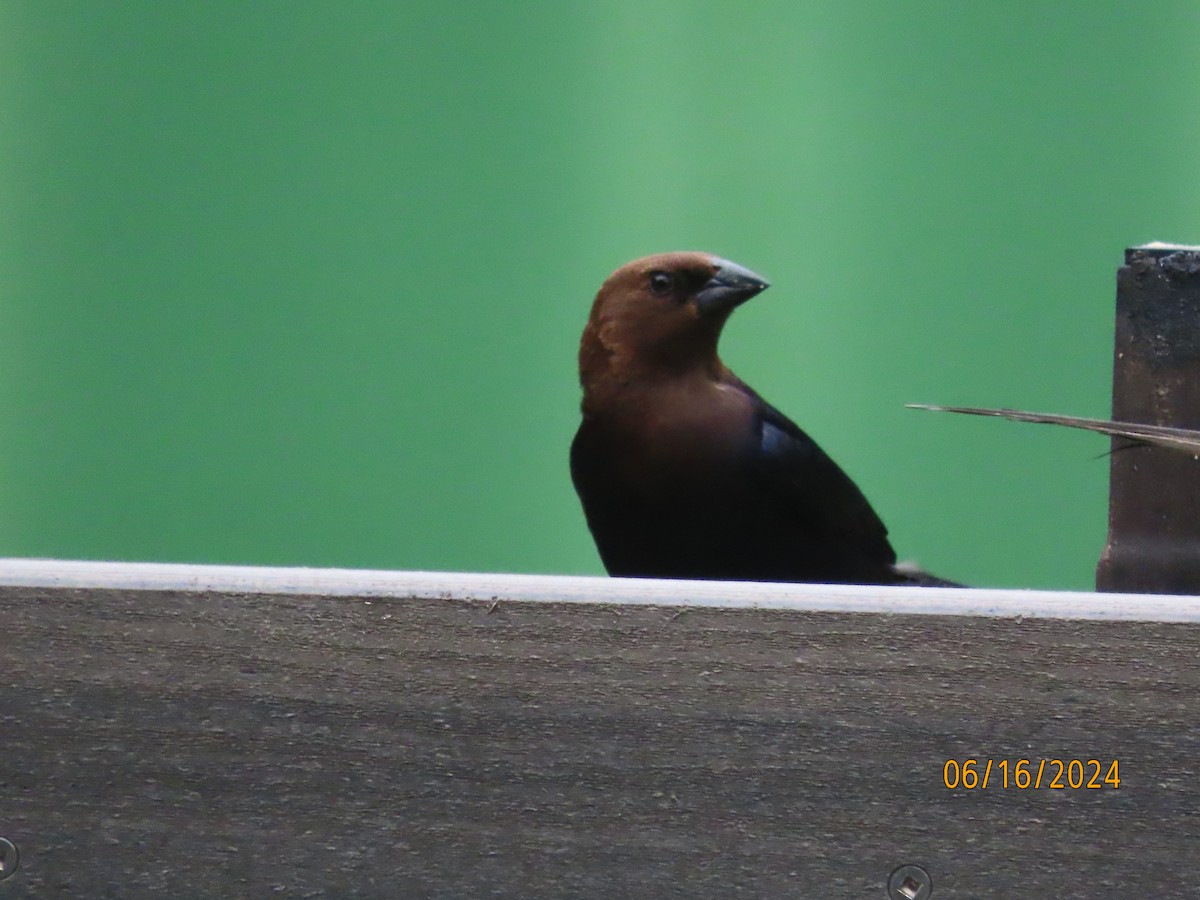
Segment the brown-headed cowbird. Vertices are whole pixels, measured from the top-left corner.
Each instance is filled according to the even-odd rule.
[[[796,582],[951,585],[912,568],[899,567],[885,527],[857,486],[810,437],[731,372],[717,356],[718,338],[733,309],[769,286],[765,280],[741,266],[706,253],[682,252],[645,257],[622,266],[604,282],[594,301],[579,352],[583,420],[571,447],[571,474],[602,561],[610,575]]]

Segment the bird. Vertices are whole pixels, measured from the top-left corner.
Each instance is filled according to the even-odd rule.
[[[737,307],[768,288],[768,281],[743,266],[709,253],[688,251],[651,255],[620,266],[599,287],[581,338],[578,356],[582,420],[570,447],[570,473],[603,565],[611,576],[750,581],[959,586],[907,564],[899,564],[884,524],[854,481],[799,427],[734,374],[718,357],[718,342],[726,322]]]

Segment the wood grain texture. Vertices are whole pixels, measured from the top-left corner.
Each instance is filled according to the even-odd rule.
[[[22,849],[22,869],[0,885],[0,899],[32,897],[884,897],[887,874],[902,862],[922,864],[934,877],[934,897],[1195,897],[1200,873],[1200,735],[1200,671],[1195,660],[1200,624],[739,609],[38,588],[0,587],[0,833]],[[1119,758],[1120,790],[946,790],[942,764],[965,758]]]

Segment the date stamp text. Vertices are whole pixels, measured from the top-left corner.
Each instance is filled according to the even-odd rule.
[[[1100,790],[1106,788],[1116,789],[1120,787],[1119,760],[1077,759],[986,759],[968,758],[962,760],[948,759],[943,767],[943,783],[948,790],[963,788],[969,790],[1004,789]]]

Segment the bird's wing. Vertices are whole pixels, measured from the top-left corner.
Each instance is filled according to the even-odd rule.
[[[888,567],[896,561],[896,554],[888,539],[886,527],[856,484],[801,428],[730,373],[732,383],[751,397],[755,404],[758,433],[756,468],[766,489],[776,496],[779,513],[801,530],[857,548],[863,556]]]

